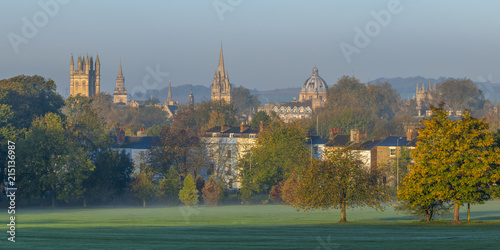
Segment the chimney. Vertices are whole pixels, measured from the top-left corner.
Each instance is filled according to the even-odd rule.
[[[224,132],[228,130],[229,128],[230,130],[230,126],[228,125],[222,125],[221,128],[221,132]]]
[[[123,128],[119,128],[117,132],[117,144],[121,144],[122,143],[125,141],[125,130],[124,132]]]
[[[249,125],[243,122],[242,122],[240,126],[240,132],[242,133],[248,129],[249,129]]]
[[[407,141],[411,141],[415,139],[416,138],[418,134],[416,129],[408,129],[407,134]]]
[[[351,129],[351,136],[350,141],[352,142],[359,143],[363,141],[367,138],[367,134],[365,130]]]
[[[142,137],[147,136],[147,134],[144,128],[141,128],[140,131],[137,132],[137,136]]]
[[[341,129],[339,128],[332,128],[330,132],[329,138],[330,140],[334,138],[336,135],[341,134]]]

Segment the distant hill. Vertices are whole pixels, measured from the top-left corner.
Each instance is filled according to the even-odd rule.
[[[199,85],[195,85],[185,84],[187,85],[172,86],[172,97],[174,101],[181,103],[186,104],[191,90],[192,89],[196,104],[205,100],[210,100],[211,92],[210,88],[205,86]],[[153,97],[159,98],[160,102],[162,103],[166,101],[168,94],[168,86],[160,90],[148,90],[146,94],[138,93],[131,97],[133,99],[140,100],[144,100]]]
[[[425,84],[426,90],[429,86],[429,80],[433,86],[434,85],[448,79],[448,77],[439,77],[438,79],[430,78],[426,78],[419,76],[413,77],[379,78],[369,83],[375,84],[378,82],[382,83],[388,81],[394,89],[396,89],[403,99],[407,99],[412,98],[416,90],[416,84]],[[261,104],[281,102],[289,102],[299,97],[300,87],[288,88],[260,91],[255,89],[249,91],[253,94],[257,94]],[[195,99],[195,102],[198,103],[205,100],[210,100],[211,92],[210,87],[199,85],[181,85],[172,87],[172,96],[174,100],[180,103],[187,103],[189,94],[192,88]],[[486,98],[496,102],[500,102],[500,83],[484,82],[475,82],[482,91]],[[152,96],[159,98],[161,103],[165,102],[168,94],[168,87],[158,90],[149,90],[146,94],[138,93],[131,97],[131,99],[140,100],[145,100]]]
[[[400,94],[402,99],[408,99],[412,98],[416,91],[416,84],[418,83],[420,87],[424,83],[427,90],[429,87],[429,81],[434,87],[434,84],[441,82],[449,78],[446,77],[441,77],[437,79],[431,78],[426,78],[419,76],[414,77],[409,77],[401,78],[403,77],[390,78],[386,78],[382,77],[370,82],[370,83],[375,84],[378,82],[382,83],[387,81],[391,84],[394,89]]]
[[[401,96],[402,99],[409,99],[413,97],[416,91],[416,84],[418,83],[420,87],[424,83],[427,90],[429,87],[429,80],[432,85],[444,81],[450,77],[439,77],[438,79],[430,78],[426,78],[419,76],[415,77],[409,77],[401,78],[403,77],[389,78],[379,78],[370,82],[373,84],[380,82],[389,82],[395,90],[396,89]],[[496,102],[500,101],[500,83],[484,82],[474,81],[477,86],[482,90],[485,97],[485,99],[489,99],[492,101]]]
[[[189,94],[191,89],[193,90],[193,94],[195,98],[195,103],[201,102],[205,100],[210,100],[211,95],[211,91],[209,87],[204,86],[200,85],[182,85],[178,86],[172,86],[172,96],[173,100],[183,104],[187,103]],[[299,97],[300,88],[287,88],[285,89],[278,89],[266,91],[260,91],[256,89],[250,90],[251,94],[257,94],[262,105],[269,102],[287,102],[292,101],[294,97],[297,98]],[[139,93],[132,96],[131,99],[140,100],[145,100],[151,97],[159,98],[160,102],[165,102],[168,95],[168,87],[158,90],[148,90],[147,94]]]

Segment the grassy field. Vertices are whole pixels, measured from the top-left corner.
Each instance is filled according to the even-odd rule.
[[[119,208],[107,207],[83,209],[18,209],[16,219],[16,243],[7,242],[7,233],[0,242],[0,248],[29,249],[149,249],[153,248],[162,249],[242,249],[333,249],[337,248],[350,249],[360,248],[377,249],[397,248],[412,249],[469,249],[473,248],[498,249],[500,244],[500,201],[491,201],[483,205],[471,206],[472,222],[461,225],[449,225],[452,216],[444,217],[442,222],[427,224],[394,212],[391,207],[382,212],[371,209],[351,209],[347,213],[348,224],[336,224],[339,218],[339,213],[336,209],[328,212],[299,212],[288,206],[272,205],[201,207],[188,208],[184,207]],[[464,206],[461,211],[461,220],[466,222],[466,210]],[[5,212],[4,226],[9,221]]]

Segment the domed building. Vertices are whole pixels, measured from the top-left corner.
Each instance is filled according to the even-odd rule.
[[[300,92],[299,102],[302,102],[307,100],[311,100],[313,104],[313,108],[316,106],[321,106],[326,100],[328,87],[326,83],[318,74],[318,70],[316,66],[313,68],[312,75],[304,83]]]

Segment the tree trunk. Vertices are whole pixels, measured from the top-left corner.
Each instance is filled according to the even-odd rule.
[[[143,199],[143,208],[146,208],[146,201],[147,200]]]
[[[346,205],[344,201],[341,205],[341,217],[339,223],[343,223],[347,222],[346,217]]]
[[[460,223],[459,216],[459,211],[460,207],[458,203],[457,205],[456,201],[454,204],[454,208],[453,223],[458,223],[456,224]]]
[[[426,221],[429,222],[431,221],[432,217],[432,216],[431,212],[427,210],[426,212],[425,210],[426,216]]]
[[[87,208],[87,202],[85,197],[83,200],[83,207],[86,208]]]
[[[470,205],[468,202],[467,216],[467,222],[471,221],[470,220]]]
[[[51,193],[52,204],[52,208],[55,208],[55,193],[53,190]]]

